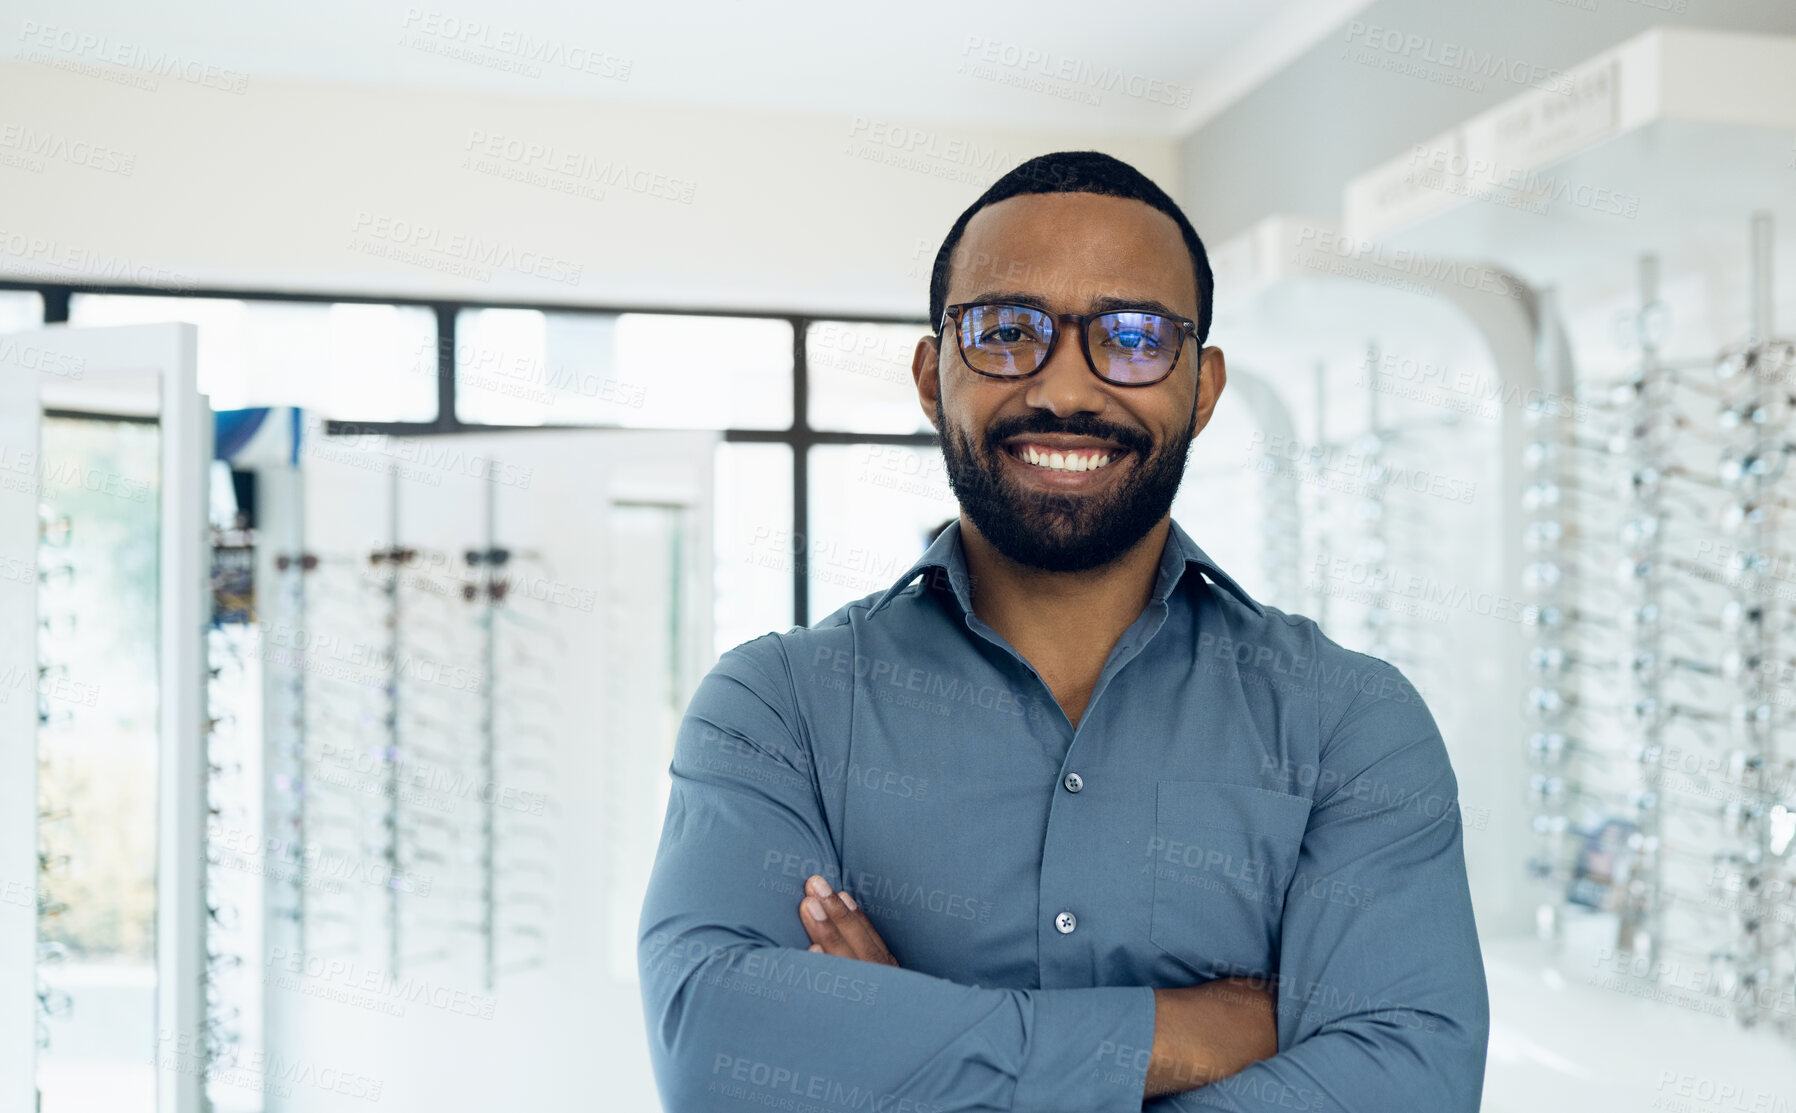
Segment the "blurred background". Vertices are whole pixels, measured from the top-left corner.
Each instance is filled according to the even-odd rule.
[[[672,740],[688,697],[722,651],[885,589],[957,510],[909,372],[934,256],[953,219],[1002,173],[1041,152],[1097,148],[1134,164],[1176,197],[1210,247],[1230,387],[1196,446],[1173,515],[1253,595],[1401,667],[1427,698],[1452,754],[1493,1010],[1484,1110],[1796,1110],[1796,476],[1796,9],[1786,0],[1209,0],[907,6],[491,3],[5,2],[0,70],[0,1109],[69,1113],[657,1109],[636,982],[636,923],[666,801]]]

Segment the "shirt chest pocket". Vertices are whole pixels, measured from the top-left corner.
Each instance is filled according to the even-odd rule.
[[[1246,971],[1270,972],[1274,966],[1285,894],[1295,872],[1309,811],[1308,799],[1247,785],[1191,780],[1159,780],[1156,786],[1156,815],[1147,868],[1152,877],[1150,937],[1153,943],[1183,966],[1205,978]]]

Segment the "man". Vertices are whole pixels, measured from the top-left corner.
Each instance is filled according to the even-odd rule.
[[[726,652],[697,690],[678,734],[665,827],[640,923],[639,960],[653,1065],[668,1110],[793,1109],[1099,1111],[1187,1109],[1473,1112],[1480,1104],[1489,1008],[1464,866],[1454,775],[1434,719],[1395,666],[1335,645],[1311,621],[1255,602],[1168,517],[1192,439],[1207,425],[1227,379],[1222,351],[1205,345],[1213,293],[1204,247],[1175,203],[1132,167],[1094,151],[1033,158],[999,180],[960,217],[941,246],[930,288],[932,334],[918,342],[913,368],[921,405],[938,432],[961,515],[890,588],[847,605],[810,628],[765,635]]]

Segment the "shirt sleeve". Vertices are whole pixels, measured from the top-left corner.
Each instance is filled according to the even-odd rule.
[[[652,1067],[665,1108],[680,1113],[837,1107],[907,1113],[991,1110],[1030,1113],[1135,1113],[1140,1110],[1154,1025],[1154,997],[1149,986],[1022,990],[966,986],[924,973],[811,952],[798,910],[804,879],[815,872],[842,888],[842,867],[826,824],[804,724],[794,714],[795,696],[778,635],[767,635],[728,651],[699,685],[679,728],[670,770],[673,786],[639,924],[638,961]]]
[[[1440,732],[1417,691],[1389,663],[1355,694],[1322,748],[1317,794],[1283,910],[1276,981],[1280,1053],[1216,1083],[1149,1102],[1146,1111],[1198,1110],[1360,1113],[1426,1109],[1432,1113],[1476,1113],[1480,1106],[1489,1030],[1488,994],[1464,862],[1457,784]]]

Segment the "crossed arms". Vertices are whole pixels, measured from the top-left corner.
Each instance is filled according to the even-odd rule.
[[[1479,1104],[1488,1026],[1488,1003],[1465,879],[1457,811],[1434,813],[1404,802],[1425,794],[1456,800],[1457,788],[1440,737],[1425,708],[1357,695],[1338,716],[1322,753],[1339,787],[1315,801],[1298,873],[1377,889],[1378,900],[1362,908],[1297,894],[1287,896],[1271,992],[1232,978],[1179,989],[1130,986],[1024,990],[968,986],[897,966],[865,914],[840,899],[834,852],[788,683],[771,635],[727,652],[695,692],[676,743],[666,824],[639,926],[639,965],[651,1056],[663,1100],[672,1113],[774,1108],[926,1113],[972,1110],[1100,1113],[1185,1109],[1475,1112]],[[825,863],[822,899],[768,881],[764,861],[773,852]],[[1357,792],[1363,780],[1414,787],[1408,795]],[[819,900],[826,920],[809,915],[810,900]]]

